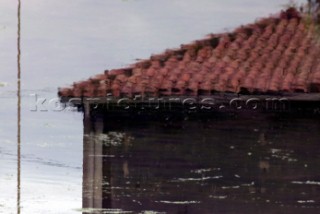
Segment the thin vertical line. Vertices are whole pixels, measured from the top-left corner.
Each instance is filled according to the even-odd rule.
[[[20,214],[21,210],[21,203],[20,205],[21,197],[21,49],[20,45],[21,39],[20,34],[21,36],[21,0],[18,0],[18,22],[17,43],[17,49],[18,53],[17,56],[17,66],[18,70],[17,79],[17,95],[18,99],[17,110],[17,214]]]

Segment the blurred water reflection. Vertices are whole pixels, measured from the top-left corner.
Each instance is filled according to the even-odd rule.
[[[85,119],[83,173],[83,213],[111,213],[116,211],[134,213],[146,213],[150,211],[158,213],[317,213],[320,206],[320,198],[318,192],[320,188],[320,165],[319,161],[320,153],[318,149],[320,124],[319,120],[301,119],[260,118],[252,119],[218,119],[203,121],[177,121],[173,122],[120,120],[115,118],[95,119]]]

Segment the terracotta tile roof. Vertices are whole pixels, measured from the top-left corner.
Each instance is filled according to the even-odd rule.
[[[228,92],[252,94],[289,92],[320,92],[320,47],[314,25],[307,22],[306,18],[300,16],[297,11],[290,9],[276,16],[262,19],[255,23],[239,27],[233,33],[214,34],[190,44],[181,45],[178,49],[168,50],[161,54],[153,55],[149,59],[138,62],[126,68],[114,69],[95,76],[85,81],[74,83],[72,87],[59,89],[59,97],[103,97],[110,93],[116,97],[126,96],[130,97],[137,94],[149,96],[190,95],[211,95],[217,92]]]

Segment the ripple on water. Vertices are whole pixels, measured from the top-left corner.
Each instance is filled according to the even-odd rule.
[[[157,203],[169,204],[182,205],[195,204],[199,204],[202,202],[198,201],[154,201]]]
[[[294,181],[290,182],[293,184],[308,185],[320,185],[320,182],[318,181],[311,181],[307,180],[309,181]]]
[[[81,209],[76,209],[76,211],[86,213],[90,213],[94,214],[96,213],[100,213],[105,214],[103,213],[110,214],[124,214],[135,213],[132,211],[125,211],[121,209],[107,209],[91,208],[85,208]]]
[[[316,202],[313,200],[300,200],[296,202],[300,203],[298,204],[311,204]]]
[[[224,177],[222,176],[213,176],[215,177],[210,177],[194,178],[178,178],[171,181],[174,182],[187,182],[198,181],[202,181],[211,180],[220,179]]]

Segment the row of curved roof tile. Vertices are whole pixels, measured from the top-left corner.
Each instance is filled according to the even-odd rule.
[[[114,97],[126,96],[130,97],[136,94],[155,96],[184,95],[209,95],[218,92],[251,93],[305,92],[320,92],[320,48],[313,24],[308,24],[304,18],[286,16],[262,19],[254,24],[240,27],[231,33],[213,34],[202,40],[190,44],[182,45],[180,49],[168,50],[161,54],[151,56],[148,60],[141,61],[127,68],[111,70],[93,77],[86,81],[74,83],[71,88],[64,88],[59,90],[59,95],[63,97],[101,97],[111,93]]]

